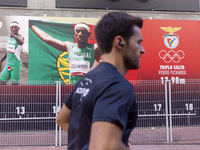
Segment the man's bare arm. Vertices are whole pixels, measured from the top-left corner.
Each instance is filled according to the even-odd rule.
[[[123,135],[122,129],[118,126],[114,124],[109,122],[97,121],[92,124],[91,135],[90,139],[89,150],[126,150],[128,149],[122,141],[122,133]]]
[[[2,63],[7,57],[7,53],[5,53],[5,54],[2,58],[0,62],[0,72],[2,69],[1,66],[2,68]]]
[[[70,120],[71,110],[67,108],[65,104],[64,103],[56,119],[56,123],[65,131],[68,132],[69,120]]]
[[[10,33],[10,37],[15,39],[19,45],[23,45],[24,43],[24,37],[22,36],[17,37],[17,36],[12,33]]]
[[[2,58],[0,62],[3,62],[7,57],[7,53],[5,53],[5,54]]]
[[[99,63],[101,55],[98,47],[97,44],[94,44],[95,60],[92,67],[89,69],[91,70],[95,68],[99,65]]]
[[[36,26],[31,23],[29,23],[29,26],[36,35],[42,40],[46,43],[50,45],[58,50],[63,51],[68,51],[68,50],[70,47],[72,43],[73,42],[66,41],[68,42],[64,42],[54,38],[47,33],[43,31]]]
[[[95,58],[96,61],[99,62],[101,55],[100,51],[97,44],[94,44]]]

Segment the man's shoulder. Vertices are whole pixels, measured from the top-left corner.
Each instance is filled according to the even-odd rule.
[[[88,73],[88,77],[89,76],[93,78],[98,82],[98,80],[100,85],[103,82],[107,84],[111,84],[116,83],[129,86],[132,86],[123,75],[120,74],[115,67],[108,63],[100,63],[99,65]]]

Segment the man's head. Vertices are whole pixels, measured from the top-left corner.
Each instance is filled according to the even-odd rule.
[[[13,21],[10,25],[10,29],[13,34],[17,35],[20,28],[20,26],[18,22],[17,21]]]
[[[95,34],[97,42],[98,45],[102,53],[103,54],[107,54],[111,52],[113,48],[113,47],[119,51],[123,58],[124,64],[127,70],[128,69],[136,69],[139,67],[139,63],[141,55],[144,51],[143,47],[141,43],[142,42],[142,38],[141,29],[143,25],[143,21],[141,18],[132,16],[123,12],[112,12],[103,16],[103,17],[98,23],[96,26],[95,30]]]
[[[88,42],[88,38],[89,38],[91,34],[90,32],[90,28],[87,24],[83,23],[78,23],[74,28],[74,35],[77,40],[78,43],[81,44],[87,44]]]

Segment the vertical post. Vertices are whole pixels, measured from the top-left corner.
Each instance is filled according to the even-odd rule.
[[[190,111],[187,116],[188,118],[188,126],[190,126]]]
[[[58,94],[59,90],[58,87],[59,81],[55,81],[56,85],[56,104],[55,108],[56,118],[58,113],[58,111],[57,113],[58,103]],[[56,122],[55,123],[55,133],[56,131],[55,140],[55,146],[58,146],[58,131],[57,130],[58,126]]]
[[[171,98],[171,82],[169,82],[169,109],[170,123],[170,142],[173,142],[172,135],[172,111]]]
[[[59,107],[60,108],[58,108],[60,112],[61,108],[61,82],[59,82],[59,105],[58,103]],[[61,127],[59,127],[59,146],[61,146]]]
[[[167,87],[168,83],[168,80],[165,80],[165,104],[166,118],[166,132],[167,138],[167,142],[169,142],[169,132],[168,129],[169,131],[168,124],[168,91],[167,93],[168,89]]]

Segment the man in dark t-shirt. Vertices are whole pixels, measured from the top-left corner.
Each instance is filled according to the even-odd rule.
[[[140,56],[145,52],[141,43],[143,38],[142,37],[141,30],[143,23],[142,19],[127,14],[122,12],[111,12],[106,15],[100,20],[95,29],[95,33],[98,45],[102,54],[102,62],[93,70],[87,73],[76,85],[73,91],[65,103],[60,111],[56,121],[64,130],[68,132],[68,149],[71,150],[107,150],[111,149],[120,150],[128,150],[128,139],[132,129],[136,126],[137,112],[137,108],[132,85],[123,77],[129,69],[135,69],[139,68]]]

